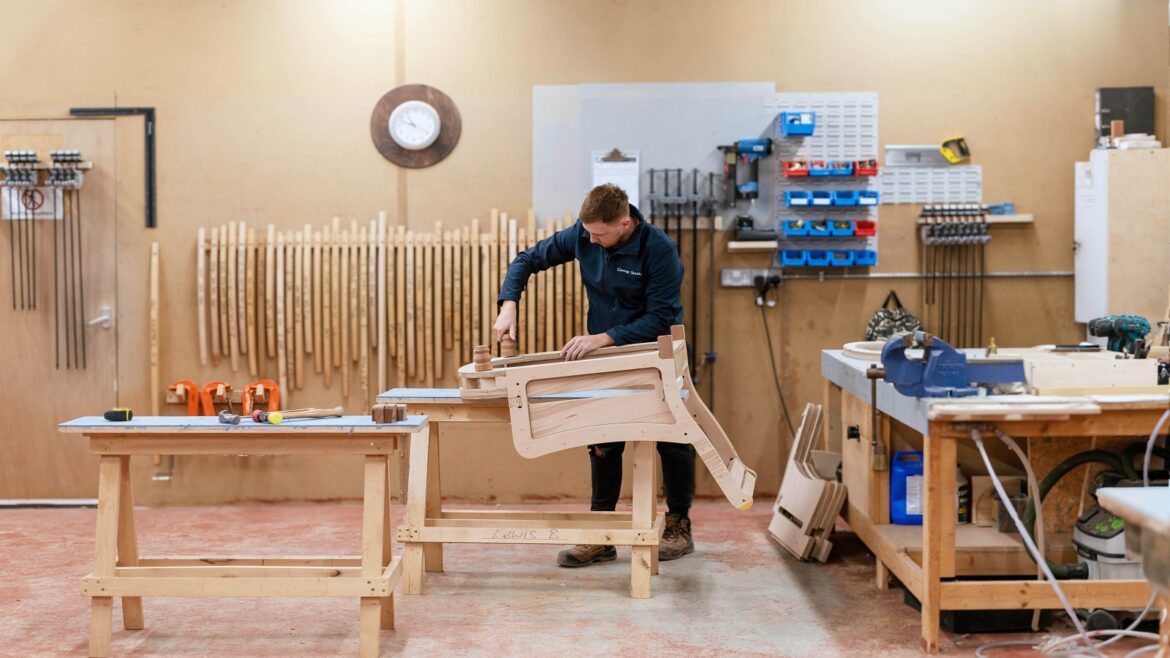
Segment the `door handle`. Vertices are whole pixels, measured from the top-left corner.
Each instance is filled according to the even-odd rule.
[[[91,326],[100,325],[102,329],[108,330],[112,328],[113,321],[112,318],[112,308],[108,306],[99,307],[100,315],[88,321],[86,326]]]

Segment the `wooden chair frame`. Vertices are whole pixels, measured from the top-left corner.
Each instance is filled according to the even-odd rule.
[[[468,399],[507,398],[515,448],[523,457],[534,458],[558,451],[607,442],[666,442],[692,444],[729,502],[741,510],[751,508],[756,474],[743,464],[725,432],[694,390],[689,370],[684,328],[676,324],[668,336],[660,336],[657,342],[599,349],[579,361],[564,362],[557,351],[492,360],[492,370],[476,371],[473,363],[460,368],[461,394]]]

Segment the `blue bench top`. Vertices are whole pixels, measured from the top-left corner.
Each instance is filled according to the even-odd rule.
[[[59,430],[66,432],[105,433],[154,433],[158,431],[202,433],[217,432],[241,432],[281,434],[326,433],[387,433],[396,434],[416,432],[427,424],[427,417],[423,415],[411,415],[403,422],[382,424],[374,423],[369,415],[310,419],[288,419],[277,425],[255,422],[250,419],[242,419],[239,425],[220,423],[217,417],[209,416],[135,416],[132,421],[122,422],[108,421],[99,416],[81,417],[58,425]]]

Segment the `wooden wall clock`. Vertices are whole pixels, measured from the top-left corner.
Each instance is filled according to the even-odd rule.
[[[377,103],[371,117],[371,137],[378,151],[391,162],[404,167],[419,168],[430,166],[444,159],[455,148],[461,133],[461,118],[457,108],[449,96],[437,89],[426,85],[412,84],[398,87],[386,93]]]

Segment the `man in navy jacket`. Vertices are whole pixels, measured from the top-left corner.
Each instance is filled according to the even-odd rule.
[[[500,311],[494,327],[497,340],[505,335],[516,336],[517,304],[531,274],[577,259],[589,303],[587,334],[571,338],[560,351],[566,360],[575,360],[600,347],[655,341],[658,336],[669,334],[671,325],[683,323],[680,289],[685,271],[674,243],[663,231],[646,223],[638,209],[629,202],[625,191],[608,183],[592,189],[581,206],[578,222],[517,255],[510,265],[498,299]],[[668,511],[658,559],[675,559],[694,551],[688,514],[694,492],[695,454],[691,444],[657,443],[662,463]],[[614,511],[621,487],[623,442],[589,446],[592,481],[591,511]],[[617,558],[614,546],[579,545],[559,553],[556,561],[563,567],[580,567]]]

